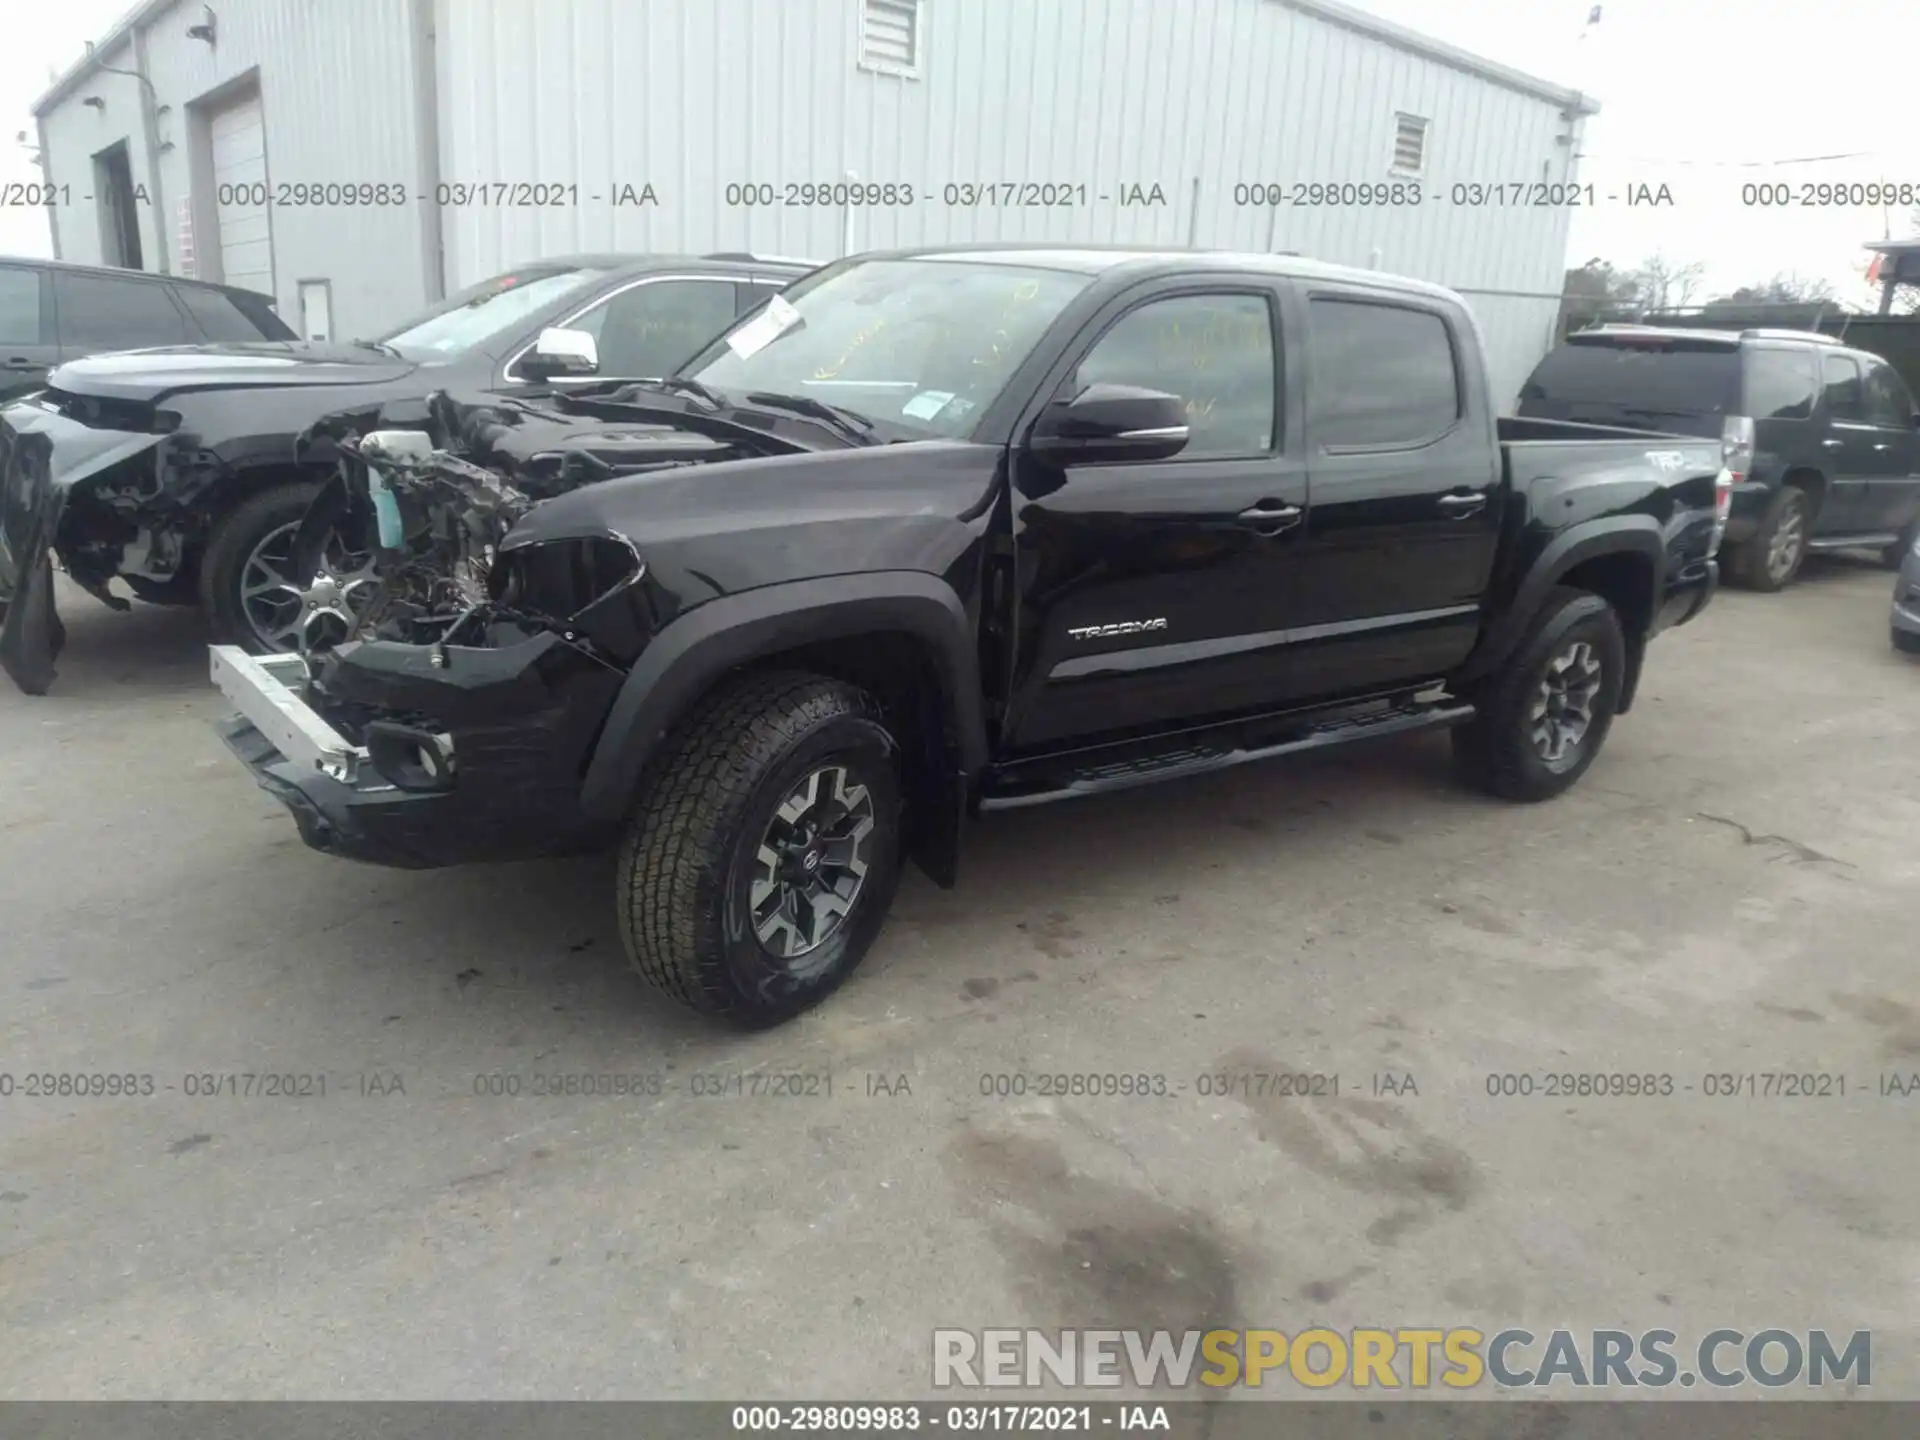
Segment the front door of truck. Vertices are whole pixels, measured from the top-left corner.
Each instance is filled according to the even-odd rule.
[[[1011,747],[1024,748],[1271,705],[1284,696],[1291,556],[1305,518],[1306,488],[1298,415],[1287,413],[1283,329],[1279,322],[1282,282],[1250,276],[1179,277],[1146,284],[1113,300],[1087,327],[1043,387],[1039,405],[1065,400],[1098,381],[1140,386],[1181,396],[1192,434],[1181,454],[1166,460],[1051,468],[1014,446],[1011,501],[1017,584],[1014,668],[1004,731]]]
[[[1480,634],[1480,605],[1493,569],[1504,500],[1499,452],[1489,423],[1483,361],[1456,311],[1420,296],[1401,297],[1324,285],[1303,296],[1308,459],[1312,504],[1299,550],[1292,678],[1295,699],[1318,700],[1442,676],[1464,661]]]

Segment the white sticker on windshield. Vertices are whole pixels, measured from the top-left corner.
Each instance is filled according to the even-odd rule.
[[[954,392],[922,391],[915,395],[902,406],[902,415],[907,418],[931,420],[954,398]]]
[[[727,337],[727,343],[736,355],[747,358],[758,352],[780,335],[800,323],[802,318],[796,308],[781,296],[775,294],[764,311]]]

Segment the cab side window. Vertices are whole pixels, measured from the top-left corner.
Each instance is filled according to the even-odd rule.
[[[1317,297],[1310,302],[1311,331],[1308,346],[1312,370],[1309,379],[1313,445],[1323,449],[1405,448],[1433,442],[1453,428],[1463,413],[1461,375],[1447,324],[1440,314],[1408,306]]]
[[[1076,369],[1076,389],[1099,382],[1137,386],[1173,394],[1185,401],[1191,434],[1178,459],[1265,454],[1274,449],[1276,433],[1276,352],[1272,313],[1266,296],[1246,292],[1178,296],[1146,302],[1123,316],[1100,337]]]

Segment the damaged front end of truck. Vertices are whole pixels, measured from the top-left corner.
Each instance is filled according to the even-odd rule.
[[[670,415],[671,424],[589,400],[458,400],[441,393],[420,405],[378,407],[331,417],[315,429],[337,454],[338,473],[320,494],[295,540],[295,559],[316,577],[307,603],[346,616],[345,639],[298,655],[254,657],[231,645],[212,647],[212,677],[242,713],[224,724],[223,736],[261,784],[290,807],[309,846],[354,858],[410,868],[560,852],[599,841],[576,811],[580,781],[590,750],[626,674],[664,617],[640,550],[622,534],[576,526],[558,535],[522,524],[544,501],[604,480],[788,450],[770,435]],[[341,544],[362,561],[356,594],[332,596],[317,558]]]

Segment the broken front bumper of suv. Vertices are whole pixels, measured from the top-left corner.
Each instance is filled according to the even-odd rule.
[[[306,662],[298,655],[253,657],[233,646],[211,647],[211,678],[239,713],[217,724],[221,736],[262,787],[288,807],[309,847],[347,858],[408,869],[559,854],[604,840],[578,809],[583,759],[624,675],[551,633],[496,648],[363,643],[343,648],[322,662],[327,697],[318,705]]]

